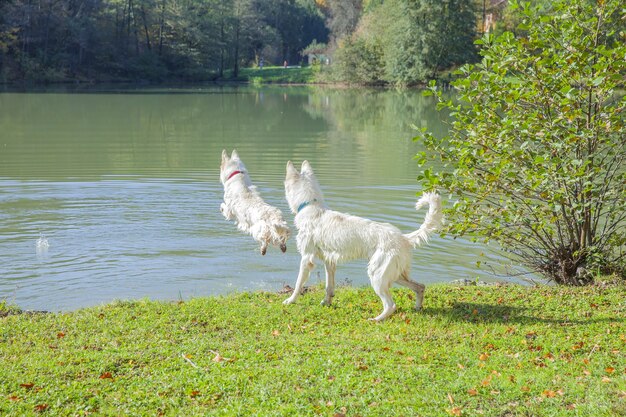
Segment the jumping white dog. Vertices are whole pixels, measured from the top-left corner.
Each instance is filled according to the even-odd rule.
[[[269,244],[280,247],[282,252],[286,252],[286,242],[290,234],[290,230],[279,209],[266,203],[261,197],[256,187],[252,184],[246,168],[235,149],[229,158],[227,151],[223,149],[220,171],[220,179],[224,189],[224,201],[221,205],[221,212],[227,220],[234,220],[241,231],[248,233],[261,244],[260,249],[261,254],[265,255],[267,248]]]
[[[368,272],[371,284],[383,304],[383,313],[370,320],[379,321],[386,319],[395,311],[396,307],[391,295],[390,288],[394,282],[411,289],[416,293],[416,309],[421,309],[423,300],[425,285],[409,280],[409,274],[411,263],[411,249],[428,242],[429,236],[441,226],[443,217],[440,196],[434,193],[425,193],[416,204],[416,210],[427,204],[429,208],[424,221],[419,229],[409,234],[402,234],[400,230],[390,224],[377,222],[367,219],[330,210],[326,208],[320,186],[308,161],[303,161],[300,174],[290,160],[287,164],[285,184],[286,199],[291,210],[295,215],[295,225],[298,230],[297,246],[301,256],[300,270],[293,293],[283,304],[291,304],[298,298],[314,266],[314,257],[324,261],[326,273],[326,293],[322,304],[330,305],[334,294],[336,265],[340,262],[356,259],[369,259]]]

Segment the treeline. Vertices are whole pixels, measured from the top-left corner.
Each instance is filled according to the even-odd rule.
[[[428,79],[437,77],[443,70],[475,60],[478,52],[473,44],[480,31],[482,9],[476,0],[371,0],[362,2],[362,13],[358,21],[353,24],[353,30],[345,33],[334,32],[332,42],[335,49],[334,53],[333,78],[364,84],[394,84],[409,85],[421,83]]]
[[[92,80],[164,80],[168,79],[201,80],[224,77],[226,72],[236,78],[241,67],[256,63],[263,57],[266,63],[300,63],[301,51],[315,39],[324,43],[328,35],[324,16],[313,0],[0,0],[0,81],[31,80],[35,81]]]
[[[241,68],[260,65],[307,64],[307,53],[317,53],[318,62],[330,63],[322,73],[324,80],[364,84],[417,84],[439,75],[445,70],[478,59],[474,42],[495,20],[504,21],[507,0],[0,0],[0,82],[25,81],[107,80],[152,81],[175,80],[204,80],[237,77]]]

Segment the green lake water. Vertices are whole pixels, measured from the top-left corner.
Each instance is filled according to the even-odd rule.
[[[222,198],[219,169],[221,150],[237,149],[265,200],[281,209],[292,226],[293,220],[284,198],[283,181],[286,161],[310,160],[322,186],[328,205],[333,209],[397,225],[404,233],[417,229],[425,213],[415,211],[418,168],[411,157],[420,149],[412,140],[415,125],[444,133],[445,127],[430,98],[422,97],[419,91],[363,90],[293,87],[204,86],[179,88],[106,89],[73,91],[0,92],[0,299],[30,309],[69,310],[119,299],[181,299],[247,290],[276,290],[295,281],[299,264],[294,238],[289,241],[286,255],[271,247],[266,256],[259,255],[257,243],[223,218],[219,209]],[[506,260],[467,240],[435,237],[430,245],[414,251],[412,278],[426,284],[461,279],[522,281],[515,278],[495,278],[487,268],[477,269],[477,261],[490,264],[502,274]],[[338,267],[337,282],[367,285],[366,261],[355,261]],[[314,271],[310,284],[323,281],[323,266]]]

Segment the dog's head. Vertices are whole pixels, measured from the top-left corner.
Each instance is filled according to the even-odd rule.
[[[291,161],[288,161],[286,169],[285,188],[286,198],[291,211],[296,215],[302,205],[315,203],[324,206],[323,196],[321,189],[309,162],[304,160],[299,173]]]
[[[247,177],[247,170],[244,164],[241,160],[236,150],[233,150],[231,155],[229,156],[226,150],[222,150],[222,158],[220,168],[220,179],[223,185],[236,173],[240,173]]]

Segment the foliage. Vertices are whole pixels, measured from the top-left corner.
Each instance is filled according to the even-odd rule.
[[[520,6],[526,38],[516,38],[508,32],[498,37],[486,36],[483,40],[482,63],[462,68],[463,77],[453,84],[458,90],[458,102],[448,100],[442,92],[433,87],[442,107],[450,110],[453,121],[449,135],[440,139],[426,132],[422,138],[429,152],[418,155],[421,165],[429,164],[430,157],[444,166],[437,173],[429,166],[419,178],[427,188],[439,188],[451,193],[456,202],[447,212],[449,223],[448,231],[457,235],[472,234],[487,241],[493,239],[525,264],[559,283],[576,285],[591,282],[591,271],[615,272],[626,277],[624,250],[626,221],[626,128],[624,122],[625,96],[616,90],[624,83],[626,47],[613,31],[623,14],[621,1],[608,0],[596,3],[557,1],[549,15],[542,15],[527,4]]]
[[[370,42],[364,39],[349,39],[345,40],[335,52],[334,56],[333,73],[339,80],[360,84],[371,84],[382,83],[384,68],[384,51],[381,43],[377,42]]]
[[[8,2],[0,2],[0,75],[9,81],[21,80],[28,81],[106,80],[110,79],[135,80],[144,79],[149,80],[178,79],[205,80],[222,76],[228,68],[236,75],[240,67],[248,65],[263,57],[266,63],[299,62],[301,50],[314,39],[325,41],[327,37],[324,19],[312,0],[107,0],[84,2],[42,0],[35,3],[25,0],[16,0]]]
[[[338,77],[345,81],[361,83],[388,83],[406,85],[417,84],[435,76],[439,70],[475,60],[475,49],[473,45],[476,21],[476,13],[473,0],[449,0],[445,1],[425,0],[416,1],[398,0],[389,0],[368,8],[368,12],[361,19],[358,27],[339,47],[335,54],[334,60],[338,68]],[[362,74],[367,68],[373,72],[367,75]]]
[[[435,286],[427,288],[424,312],[414,312],[411,292],[394,288],[398,311],[387,321],[377,325],[366,321],[380,309],[378,298],[370,288],[339,288],[332,309],[318,305],[324,291],[317,287],[288,308],[280,303],[286,296],[267,293],[242,294],[169,303],[145,301],[123,302],[66,313],[13,315],[0,318],[0,357],[4,358],[0,375],[0,415],[14,416],[63,415],[108,415],[227,416],[252,414],[262,416],[307,415],[393,416],[400,415],[454,416],[463,415],[501,416],[506,415],[592,415],[598,417],[624,415],[626,387],[623,353],[626,348],[624,287],[463,287]]]

